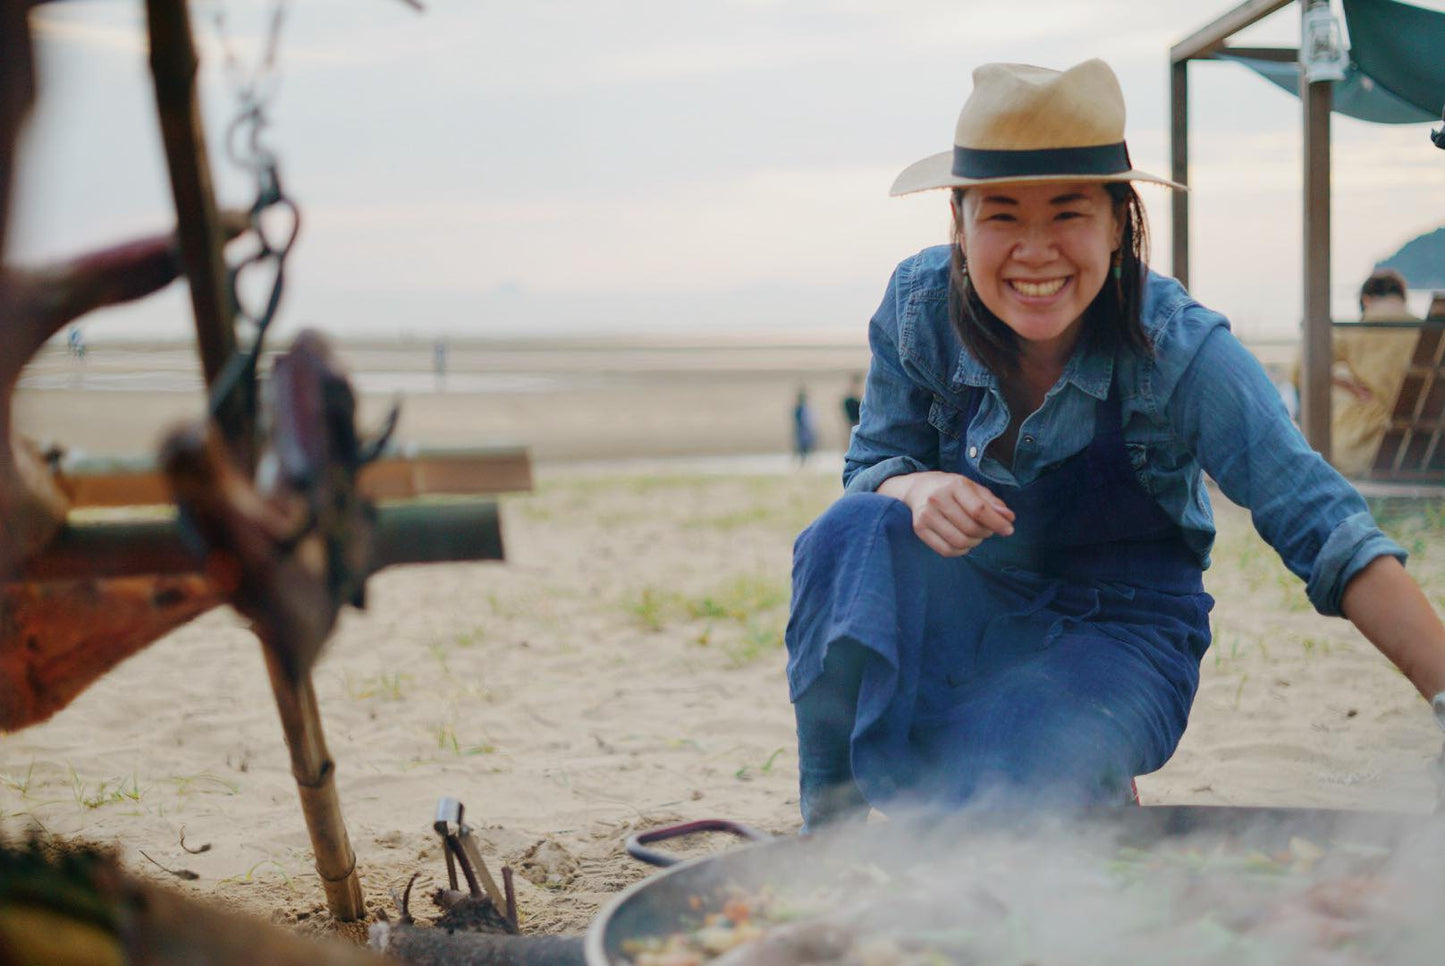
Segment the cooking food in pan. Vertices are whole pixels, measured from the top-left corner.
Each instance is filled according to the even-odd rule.
[[[622,960],[638,966],[796,966],[807,963],[928,966],[951,963],[1097,963],[1106,952],[1114,961],[1225,964],[1438,962],[1445,940],[1439,897],[1445,893],[1445,870],[1436,859],[1445,840],[1435,826],[1424,826],[1415,842],[1381,844],[1378,834],[1352,835],[1348,823],[1311,834],[1255,836],[1210,829],[1138,843],[1123,835],[1093,827],[975,834],[945,844],[932,838],[909,854],[898,839],[882,855],[845,837],[829,849],[794,848],[793,861],[779,862],[771,880],[751,869],[736,879],[723,876],[684,897],[684,911],[665,929],[633,935],[621,944]]]

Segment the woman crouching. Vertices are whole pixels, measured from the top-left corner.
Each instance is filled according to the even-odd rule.
[[[1257,530],[1301,579],[1320,614],[1346,616],[1428,697],[1445,690],[1445,628],[1401,565],[1406,553],[1379,531],[1359,494],[1306,444],[1259,364],[1231,333],[1224,317],[1201,306],[1174,280],[1146,268],[1147,227],[1132,181],[1172,182],[1132,169],[1125,144],[1123,95],[1109,66],[1094,59],[1062,73],[1023,65],[984,65],[958,120],[953,150],[918,162],[898,176],[892,194],[949,188],[954,239],[900,263],[870,327],[871,367],[844,474],[846,494],[798,538],[787,672],[797,718],[804,827],[904,804],[953,807],[972,802],[1068,807],[1129,801],[1134,778],[1167,762],[1184,730],[1210,635],[1203,577],[1215,532],[1203,474],[1252,513]]]

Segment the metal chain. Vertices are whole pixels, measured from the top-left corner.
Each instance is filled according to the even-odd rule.
[[[238,100],[269,103],[274,96],[279,83],[277,51],[289,0],[276,0],[272,10],[265,42],[254,65],[248,72],[228,38],[226,0],[214,0],[212,16],[223,60],[223,69]]]
[[[236,93],[239,108],[225,135],[225,149],[232,163],[252,174],[256,184],[255,199],[249,211],[249,225],[258,247],[230,270],[228,280],[234,318],[249,323],[255,328],[252,346],[231,358],[211,391],[211,411],[218,411],[232,394],[241,389],[254,401],[257,370],[267,331],[275,317],[285,286],[285,265],[300,228],[300,210],[282,189],[276,154],[266,144],[262,136],[269,123],[268,109],[277,87],[277,51],[288,0],[276,0],[261,58],[247,77],[225,36],[225,8],[217,4],[215,16],[226,69]],[[269,292],[259,308],[242,298],[239,282],[244,277],[268,277],[272,280]]]

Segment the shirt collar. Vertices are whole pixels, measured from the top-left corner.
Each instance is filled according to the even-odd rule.
[[[1071,383],[1083,392],[1099,400],[1106,399],[1113,377],[1114,360],[1113,353],[1100,350],[1091,338],[1081,341],[1066,366],[1061,378],[1065,382]],[[993,387],[997,385],[996,377],[965,347],[961,347],[952,380],[953,386]]]
[[[1107,398],[1113,375],[1114,353],[1100,350],[1093,339],[1084,339],[1064,369],[1063,380],[1070,382],[1085,393],[1099,400]]]
[[[956,390],[966,386],[981,387],[990,387],[996,385],[996,380],[992,373],[965,347],[961,347],[958,356],[958,360],[952,380],[953,386]]]

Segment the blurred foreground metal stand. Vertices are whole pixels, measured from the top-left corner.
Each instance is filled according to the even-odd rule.
[[[263,190],[252,210],[239,217],[216,209],[196,93],[197,60],[185,0],[147,0],[152,72],[177,216],[177,233],[145,239],[39,271],[21,272],[0,264],[0,731],[26,727],[53,714],[120,661],[216,604],[227,601],[250,620],[262,644],[319,873],[333,917],[344,922],[365,915],[355,855],[347,836],[310,673],[345,605],[363,606],[368,576],[395,563],[502,559],[497,508],[480,500],[376,506],[375,499],[441,493],[471,495],[531,488],[526,452],[514,448],[384,460],[389,426],[376,441],[364,442],[355,425],[355,395],[324,337],[305,332],[275,364],[264,399],[259,389],[260,337],[280,301],[282,265],[295,231],[279,248],[260,236],[261,252],[274,260],[275,282],[255,343],[241,351],[235,331],[237,303],[222,245],[239,234],[262,235],[257,212],[277,200]],[[207,418],[170,434],[157,466],[79,470],[11,433],[11,398],[22,368],[51,335],[83,312],[156,292],[182,273],[190,284],[199,353],[211,399]],[[3,252],[16,139],[34,94],[26,0],[0,0],[0,256]],[[73,505],[152,505],[171,502],[173,491],[180,518],[74,523],[68,516]]]

